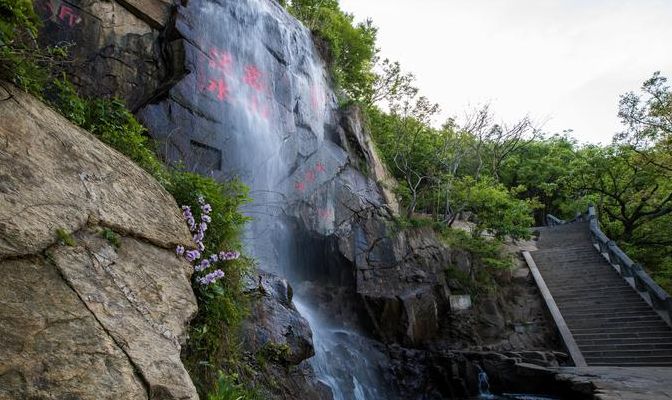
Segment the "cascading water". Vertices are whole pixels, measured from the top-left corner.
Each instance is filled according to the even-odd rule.
[[[477,366],[478,374],[478,384],[479,398],[489,399],[494,397],[490,392],[490,387],[487,374],[480,366]]]
[[[246,246],[263,268],[287,277],[296,285],[313,268],[316,275],[327,261],[303,258],[297,248],[296,226],[314,236],[328,237],[337,227],[338,211],[333,199],[335,190],[343,190],[336,179],[348,162],[348,155],[335,141],[337,102],[327,83],[326,72],[315,49],[310,33],[272,0],[190,0],[187,6],[179,7],[176,19],[176,29],[182,37],[186,65],[189,73],[170,90],[167,97],[145,107],[139,115],[161,144],[168,159],[182,161],[194,170],[222,179],[238,177],[251,188],[252,204],[244,211],[254,218],[246,233]],[[310,360],[318,378],[331,388],[335,399],[391,399],[396,397],[384,383],[377,367],[384,357],[367,338],[319,314],[317,304],[297,294],[295,299],[302,315],[308,319],[313,332],[316,355]]]

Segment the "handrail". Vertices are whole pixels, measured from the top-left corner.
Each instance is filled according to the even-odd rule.
[[[613,240],[609,239],[606,235],[600,228],[596,209],[593,205],[589,205],[588,210],[585,216],[589,222],[591,237],[593,244],[601,254],[619,273],[630,285],[637,290],[652,307],[662,315],[668,324],[672,326],[672,297],[653,280],[644,270],[641,265],[635,262],[623,252]],[[547,215],[547,222],[550,226],[568,223],[551,215]]]

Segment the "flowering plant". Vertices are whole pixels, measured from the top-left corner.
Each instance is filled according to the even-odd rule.
[[[211,220],[210,213],[213,211],[211,205],[206,203],[203,197],[199,195],[198,202],[201,213],[200,222],[197,223],[195,218],[189,206],[182,206],[182,214],[190,230],[193,235],[192,240],[197,248],[193,250],[188,250],[183,246],[176,246],[176,254],[183,257],[194,266],[195,272],[201,272],[209,269],[214,266],[219,262],[234,260],[240,258],[240,253],[235,251],[222,251],[204,257],[205,248],[204,241],[205,237],[205,233]],[[224,277],[224,272],[220,269],[216,269],[196,279],[202,286],[207,286]]]

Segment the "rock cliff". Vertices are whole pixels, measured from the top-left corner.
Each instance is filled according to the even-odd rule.
[[[188,322],[196,311],[196,302],[190,284],[191,266],[174,256],[175,244],[190,244],[190,235],[171,196],[145,172],[125,157],[67,121],[43,104],[8,84],[0,83],[0,222],[0,268],[3,272],[0,289],[0,398],[5,399],[198,399],[194,387],[179,357]]]

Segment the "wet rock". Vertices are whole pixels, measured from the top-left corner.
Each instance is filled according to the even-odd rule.
[[[246,349],[255,353],[262,352],[271,347],[279,350],[284,347],[287,351],[280,352],[283,361],[294,366],[314,355],[311,329],[305,319],[301,316],[292,302],[292,289],[287,280],[260,270],[247,285],[248,294],[252,296],[253,300],[251,315],[245,322],[243,337]]]

